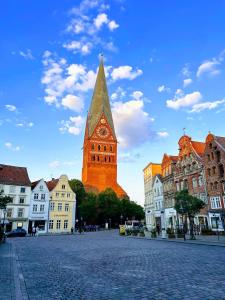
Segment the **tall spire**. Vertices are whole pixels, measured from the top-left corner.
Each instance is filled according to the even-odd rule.
[[[105,116],[112,130],[114,136],[116,137],[114,127],[110,104],[107,87],[104,69],[103,56],[102,54],[100,57],[100,62],[97,77],[93,94],[91,104],[89,111],[88,128],[88,132],[90,137],[91,136],[99,120],[103,113],[104,113]]]

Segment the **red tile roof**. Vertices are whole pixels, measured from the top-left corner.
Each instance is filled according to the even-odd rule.
[[[50,192],[51,191],[55,188],[55,187],[57,184],[59,180],[60,179],[53,179],[50,181],[46,182],[47,186]]]
[[[27,168],[0,164],[0,183],[3,184],[14,185],[31,186],[31,183],[27,172]]]
[[[40,181],[42,179],[38,180],[34,182],[31,183],[31,189],[33,190],[37,185]]]
[[[192,146],[198,155],[203,156],[205,149],[206,144],[202,142],[191,141]]]

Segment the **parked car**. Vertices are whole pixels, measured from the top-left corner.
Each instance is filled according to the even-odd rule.
[[[21,228],[16,228],[18,229],[15,229],[11,231],[6,233],[6,236],[7,238],[12,237],[25,237],[27,233],[25,229]]]
[[[143,225],[140,221],[134,220],[129,220],[131,221],[126,221],[125,224],[125,228],[128,229],[139,229],[139,228],[143,227]]]

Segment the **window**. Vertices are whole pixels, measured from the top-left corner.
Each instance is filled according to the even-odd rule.
[[[64,229],[67,229],[68,227],[68,220],[64,220]]]
[[[33,206],[33,212],[37,212],[37,205],[35,203]]]
[[[56,193],[56,197],[59,197],[59,193]]]
[[[217,151],[216,154],[217,162],[220,162],[221,158],[221,154],[220,151]]]
[[[107,157],[104,158],[105,162],[107,162]]]
[[[70,198],[70,193],[67,193],[67,198]]]
[[[111,159],[109,155],[109,162],[111,162]]]
[[[92,150],[94,150],[95,146],[94,148],[94,144],[92,144]]]
[[[69,204],[65,204],[65,211],[69,211]]]
[[[7,211],[7,217],[10,218],[12,217],[12,208],[8,208]]]
[[[24,214],[24,209],[22,208],[18,208],[18,218],[22,218]]]
[[[25,198],[20,197],[19,202],[19,204],[24,204],[25,202]]]
[[[38,198],[38,193],[35,193],[34,195],[34,199],[37,200]]]
[[[41,194],[41,200],[45,200],[45,194]]]
[[[110,146],[110,150],[112,153],[113,149],[112,146]]]
[[[49,220],[49,229],[53,229],[53,227],[54,221],[53,220]]]
[[[216,168],[215,165],[212,169],[212,172],[214,176],[216,173]]]
[[[105,145],[104,147],[104,151],[108,150],[107,149]]]
[[[207,203],[207,197],[204,193],[200,193],[200,199],[206,203]]]
[[[195,178],[192,179],[193,188],[196,188],[198,186],[197,181],[197,179]]]
[[[42,204],[40,206],[40,212],[44,212],[44,208],[45,206],[46,205]]]
[[[50,211],[54,211],[55,203],[54,202],[50,202]]]
[[[211,156],[212,160],[214,160],[214,153],[212,151]]]
[[[221,163],[219,166],[219,176],[223,178],[224,176],[224,167]]]
[[[97,156],[97,161],[99,161],[99,156]]]
[[[42,185],[39,187],[40,191],[44,190],[43,189],[43,186]]]
[[[220,197],[211,197],[210,200],[211,204],[211,208],[214,209],[216,209],[221,208],[221,204]]]
[[[65,185],[62,185],[62,189],[65,189]]]
[[[218,188],[218,182],[214,182],[214,190],[217,190]]]
[[[10,186],[9,189],[9,193],[15,193],[15,186]],[[1,190],[1,189],[0,188],[0,190]]]
[[[98,146],[98,150],[100,151],[101,150],[101,146],[99,144]]]
[[[95,161],[95,155],[92,155],[91,158],[92,161]]]
[[[61,220],[57,220],[56,227],[56,229],[60,229],[61,225]]]
[[[58,211],[62,211],[62,203],[58,203]]]
[[[210,185],[210,189],[213,190],[213,183],[211,181]]]
[[[210,160],[210,155],[208,153],[207,158],[209,162]]]
[[[20,192],[21,193],[25,193],[26,190],[25,187],[21,187]]]

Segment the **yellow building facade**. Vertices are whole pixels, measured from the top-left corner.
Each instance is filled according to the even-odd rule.
[[[69,233],[72,227],[75,228],[75,222],[76,200],[76,196],[70,187],[68,177],[65,175],[61,175],[59,179],[54,179],[46,183],[50,192],[49,210],[48,227],[48,233]]]

